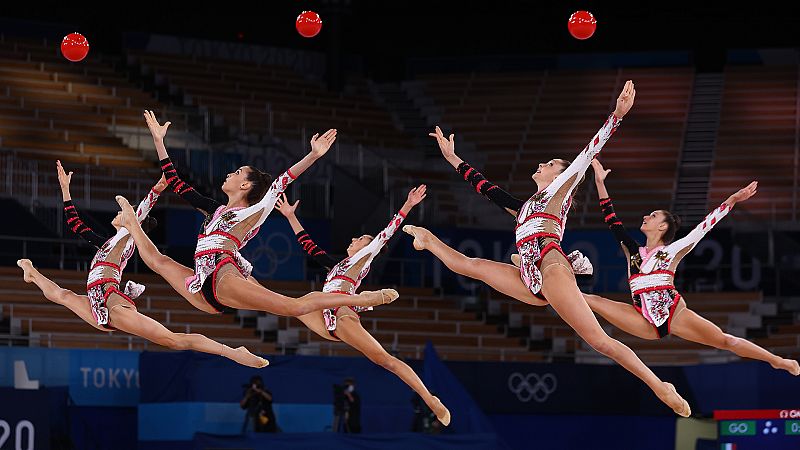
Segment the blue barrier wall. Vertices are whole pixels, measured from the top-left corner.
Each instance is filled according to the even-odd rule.
[[[192,353],[56,350],[25,348],[1,348],[0,353],[0,386],[13,387],[13,361],[25,361],[30,379],[38,380],[45,386],[64,386],[77,404],[69,409],[71,435],[86,448],[114,448],[105,445],[124,435],[126,440],[151,439],[152,444],[168,440],[185,443],[199,430],[235,435],[240,431],[244,414],[238,407],[244,384],[255,373],[261,374],[275,397],[278,424],[287,431],[306,431],[295,424],[324,430],[331,417],[332,385],[354,375],[363,403],[363,424],[365,432],[401,433],[410,429],[412,391],[393,375],[363,358],[338,358],[291,356],[272,357],[270,367],[260,370],[245,368],[222,358]],[[488,431],[493,429],[513,448],[518,448],[533,437],[541,448],[575,448],[595,441],[614,443],[613,447],[597,446],[589,448],[663,448],[673,434],[675,417],[638,380],[617,366],[554,364],[449,362],[441,365],[452,375],[428,378],[419,360],[410,363],[448,403],[448,396],[459,394],[448,387],[460,383],[490,420]],[[696,413],[708,415],[715,409],[757,409],[796,408],[800,403],[799,379],[760,362],[655,369],[663,379],[673,382],[688,399]],[[44,400],[0,402],[0,420],[23,421],[17,403],[41,405]],[[29,415],[42,432],[59,420],[35,414]],[[454,423],[465,418],[463,402],[452,400]],[[210,425],[198,430],[197,423]]]
[[[0,386],[12,387],[14,383],[14,361],[25,361],[29,379],[39,381],[41,386],[68,386],[71,398],[75,404],[89,406],[136,406],[139,400],[139,353],[126,351],[74,350],[15,347],[0,348]],[[99,334],[97,339],[104,339]]]
[[[14,361],[25,361],[30,380],[39,380],[42,386],[66,386],[74,402],[80,406],[134,406],[141,402],[239,402],[243,385],[253,374],[260,374],[273,392],[277,403],[312,404],[329,404],[332,400],[332,385],[355,375],[365,406],[410,409],[411,390],[394,375],[363,358],[341,358],[302,356],[273,356],[269,367],[259,370],[243,367],[222,358],[189,352],[139,352],[95,350],[70,350],[16,347],[2,347],[0,351],[0,387],[13,387]],[[634,413],[669,414],[639,381],[618,366],[558,364],[469,362],[444,362],[446,366],[466,389],[484,411],[490,414],[551,413]],[[695,411],[709,414],[716,409],[794,408],[800,403],[798,379],[758,361],[726,364],[654,368],[657,374],[674,384],[690,401]],[[548,374],[555,378],[556,386],[536,383]],[[423,373],[421,360],[408,362],[419,374]],[[526,398],[529,392],[540,396],[541,401]],[[600,410],[591,404],[603,404]],[[523,378],[529,383],[520,387]]]

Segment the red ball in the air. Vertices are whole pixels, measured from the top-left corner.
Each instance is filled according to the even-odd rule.
[[[571,15],[568,21],[568,29],[571,35],[577,39],[582,40],[590,38],[596,30],[597,22],[594,16],[589,11],[577,11]]]
[[[77,62],[83,60],[87,55],[89,51],[89,44],[86,38],[82,35],[78,33],[70,33],[63,38],[61,45],[61,52],[66,59],[73,62]]]
[[[316,36],[320,32],[322,25],[322,21],[319,15],[312,11],[304,11],[296,18],[296,28],[299,34],[304,37],[309,38]]]

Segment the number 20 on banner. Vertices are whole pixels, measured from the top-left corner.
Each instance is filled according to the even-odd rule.
[[[33,423],[27,420],[20,420],[13,429],[14,435],[14,450],[34,450],[34,441],[35,429]],[[6,444],[11,437],[12,433],[11,425],[7,421],[0,419],[0,449],[4,449]]]

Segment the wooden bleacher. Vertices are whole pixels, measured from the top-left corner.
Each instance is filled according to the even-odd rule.
[[[145,109],[160,110],[160,105],[151,95],[134,85],[108,62],[91,56],[79,64],[69,63],[60,55],[57,42],[34,41],[15,39],[0,42],[0,116],[0,146],[14,150],[19,158],[51,160],[60,159],[66,163],[140,169],[153,167],[153,162],[145,159],[139,151],[127,147],[113,132],[115,126],[142,126],[143,121],[141,112]]]
[[[670,208],[678,160],[694,75],[690,68],[660,68],[587,71],[567,71],[494,74],[433,75],[424,77],[425,91],[442,111],[442,120],[453,126],[453,130],[477,145],[478,150],[489,157],[484,171],[488,178],[508,187],[522,199],[532,194],[534,185],[530,178],[538,163],[555,158],[572,159],[586,144],[612,110],[617,96],[625,80],[633,79],[637,87],[636,105],[615,137],[608,144],[601,155],[604,164],[615,172],[607,181],[623,220],[634,220],[655,208]],[[587,223],[599,222],[595,197],[583,208]]]
[[[307,79],[291,69],[276,65],[263,65],[212,58],[200,59],[182,55],[146,53],[130,51],[129,58],[138,61],[146,68],[152,68],[158,76],[164,76],[170,85],[183,91],[186,103],[207,109],[214,115],[222,118],[224,123],[244,134],[254,133],[264,135],[268,133],[270,117],[268,104],[272,114],[272,129],[275,136],[292,139],[301,139],[303,126],[309,131],[309,136],[318,130],[336,127],[343,140],[368,146],[391,147],[407,147],[409,143],[394,125],[388,112],[371,98],[365,79],[354,79],[342,93],[331,92],[318,82]]]
[[[34,285],[24,283],[20,277],[21,269],[14,267],[0,268],[0,305],[3,311],[2,318],[18,324],[18,334],[28,338],[30,346],[164,350],[163,348],[138,338],[119,332],[101,332],[84,322],[67,309],[46,300]],[[137,307],[143,313],[159,321],[172,330],[178,332],[198,332],[233,346],[245,345],[253,351],[275,353],[274,344],[262,342],[253,328],[243,328],[234,314],[210,315],[195,309],[187,302],[176,295],[164,281],[153,275],[134,275],[130,278],[146,285],[146,291],[137,301]],[[66,288],[78,293],[85,292],[85,272],[46,269],[41,272]]]
[[[730,66],[726,68],[722,111],[712,174],[709,200],[712,206],[719,204],[731,194],[754,180],[759,180],[759,194],[736,208],[747,212],[747,216],[760,220],[777,221],[797,221],[798,174],[796,166],[797,155],[798,101],[798,81],[800,77],[797,65],[789,66],[768,67]]]
[[[589,362],[601,362],[605,357],[596,353],[576,335],[574,331],[550,308],[529,306],[496,293],[493,300],[495,311],[512,326],[530,330],[532,347],[551,347],[555,356],[574,358],[578,361]],[[758,292],[722,292],[718,293],[691,293],[686,296],[687,306],[725,331],[744,337],[750,327],[746,324],[760,323],[762,315],[762,295]],[[739,358],[732,353],[697,344],[671,336],[660,340],[644,340],[627,334],[598,317],[599,321],[609,335],[631,347],[645,363],[658,364],[695,364],[705,362],[726,361]],[[769,337],[753,339],[756,343],[787,357],[792,355],[791,346],[797,353],[798,337],[794,325],[785,325],[770,333]],[[615,301],[630,302],[629,294],[625,293],[600,294]]]
[[[426,341],[432,341],[443,359],[526,361],[544,360],[545,355],[528,350],[525,340],[507,337],[495,326],[485,324],[481,315],[462,310],[457,298],[440,298],[429,289],[400,289],[401,298],[391,305],[379,307],[362,315],[362,323],[383,345],[405,357],[420,358]],[[69,310],[46,300],[36,287],[22,282],[20,269],[16,267],[0,268],[0,306],[2,310],[1,321],[18,335],[7,339],[17,342],[24,341],[36,346],[59,347],[141,349],[161,349],[155,345],[119,332],[102,333],[75,317]],[[209,315],[196,309],[175,294],[169,286],[157,276],[132,274],[129,278],[147,285],[147,290],[137,301],[138,310],[177,332],[198,332],[231,345],[245,345],[253,351],[272,353],[298,350],[262,340],[262,333],[234,314]],[[302,328],[300,346],[319,344],[321,354],[338,355],[355,354],[346,344],[327,341],[305,329],[297,319],[281,317],[279,329]],[[85,272],[49,270],[41,271],[66,288],[78,293],[85,292]],[[310,282],[266,282],[265,285],[287,295],[299,296],[311,290]],[[272,341],[275,335],[264,334]]]

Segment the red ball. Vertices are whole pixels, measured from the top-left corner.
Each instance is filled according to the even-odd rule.
[[[320,32],[322,25],[322,21],[319,15],[312,11],[304,11],[296,18],[296,28],[299,34],[304,37],[309,38],[316,36]]]
[[[66,59],[73,62],[77,62],[83,60],[87,55],[89,51],[89,44],[86,38],[82,35],[78,33],[70,33],[63,38],[61,45],[61,52]]]
[[[597,22],[594,16],[589,11],[577,11],[571,15],[568,21],[568,29],[571,35],[577,39],[582,40],[590,38],[595,33]]]

